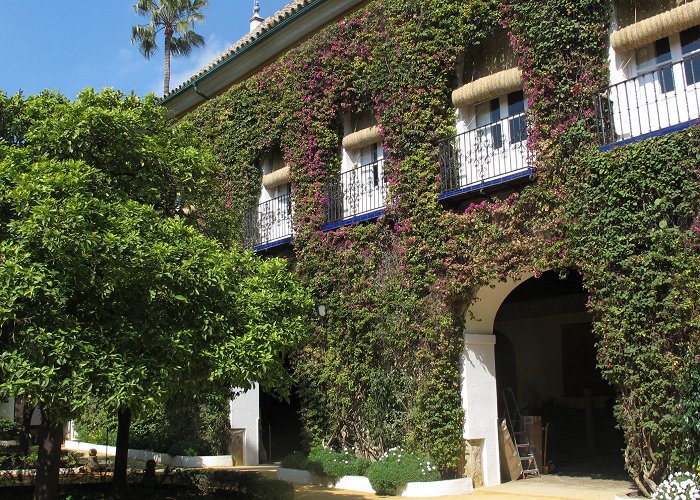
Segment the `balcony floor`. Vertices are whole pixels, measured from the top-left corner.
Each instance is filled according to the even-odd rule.
[[[692,120],[670,126],[654,131],[642,134],[638,136],[632,137],[609,144],[599,147],[600,152],[604,152],[609,151],[614,148],[641,141],[649,138],[662,136],[686,129],[695,125],[700,124],[700,117]]]

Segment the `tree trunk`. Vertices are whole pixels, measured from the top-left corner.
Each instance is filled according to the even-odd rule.
[[[131,421],[131,412],[130,408],[123,408],[118,411],[118,425],[116,443],[116,448],[113,481],[114,498],[119,499],[124,499],[128,497],[127,467],[128,455],[128,447],[129,433]]]
[[[26,401],[22,401],[22,415],[19,445],[20,453],[23,455],[27,455],[29,450],[30,438],[30,432],[31,420],[35,407]]]
[[[54,500],[58,498],[59,473],[60,463],[60,453],[63,434],[63,426],[61,423],[52,421],[42,410],[42,418],[39,436],[38,462],[36,474],[36,479],[34,491],[34,500]]]
[[[167,27],[165,33],[164,56],[164,96],[169,93],[170,77],[171,69],[170,65],[171,61],[171,54],[170,45],[172,37],[172,33],[169,32]]]

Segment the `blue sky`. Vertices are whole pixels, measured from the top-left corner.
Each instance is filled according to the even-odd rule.
[[[110,87],[142,96],[150,92],[163,93],[163,64],[162,41],[158,40],[160,49],[149,61],[145,59],[131,42],[131,26],[147,22],[145,18],[137,16],[133,9],[134,0],[2,0],[2,14],[0,18],[0,90],[11,96],[21,89],[25,95],[34,94],[46,89],[58,91],[72,99],[85,87],[103,88]],[[210,0],[208,8],[204,10],[207,21],[194,29],[206,38],[207,47],[194,50],[189,57],[172,60],[171,88],[175,87],[249,31],[249,22],[253,8],[254,0]],[[268,17],[292,0],[260,0],[262,17]]]

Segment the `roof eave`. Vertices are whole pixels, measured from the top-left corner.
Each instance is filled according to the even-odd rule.
[[[161,103],[168,108],[172,115],[180,116],[210,98],[219,94],[232,85],[242,80],[319,30],[366,2],[368,0],[314,0],[262,33],[256,38],[193,80],[162,99]]]

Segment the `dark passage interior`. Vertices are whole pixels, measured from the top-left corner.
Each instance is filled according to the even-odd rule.
[[[302,449],[302,427],[299,417],[300,402],[294,391],[290,394],[288,402],[279,399],[275,396],[261,391],[260,396],[260,424],[261,428],[260,455],[260,463],[267,463],[277,462],[293,451]]]
[[[621,432],[617,430],[613,412],[615,390],[603,380],[596,366],[596,351],[590,316],[585,309],[586,296],[579,273],[572,271],[562,280],[559,273],[548,272],[537,278],[531,278],[516,288],[506,299],[500,308],[495,322],[497,388],[499,396],[499,416],[503,417],[505,413],[503,394],[508,387],[513,390],[522,415],[541,417],[542,425],[532,424],[537,428],[547,428],[540,437],[537,431],[533,431],[530,440],[540,447],[540,465],[553,464],[555,473],[615,479],[627,477],[623,465],[622,450],[624,443]]]

